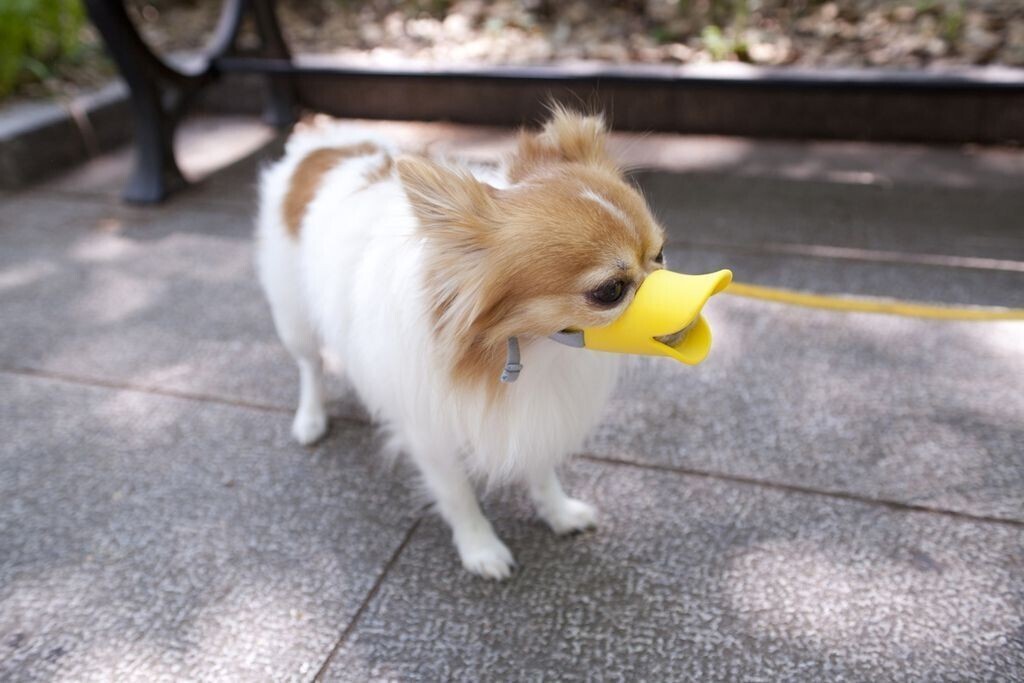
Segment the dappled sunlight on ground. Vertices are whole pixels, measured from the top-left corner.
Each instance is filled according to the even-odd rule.
[[[657,358],[635,358],[581,459],[566,469],[566,489],[601,509],[599,531],[568,539],[551,536],[520,493],[494,490],[483,505],[522,566],[504,585],[474,580],[462,571],[443,522],[422,512],[409,471],[379,458],[380,442],[342,380],[331,380],[331,434],[315,448],[301,448],[287,435],[297,391],[296,368],[278,341],[251,267],[252,201],[258,164],[281,148],[277,141],[155,208],[124,208],[116,200],[131,158],[109,158],[0,203],[0,395],[0,677],[308,679],[326,662],[329,681],[360,678],[557,679],[581,671],[645,680],[854,679],[999,677],[1023,671],[1020,558],[1024,552],[1024,393],[1024,322],[953,322],[807,309],[722,294],[706,305],[715,341],[706,363],[693,367]],[[623,139],[633,157],[683,170],[638,177],[669,230],[669,263],[690,273],[733,267],[739,281],[831,294],[906,298],[941,305],[1021,305],[1023,270],[784,253],[763,248],[766,234],[791,244],[1022,262],[1018,185],[1024,166],[948,151],[651,137]],[[438,148],[488,160],[513,140],[509,132],[425,124],[379,124],[411,147],[436,138]],[[185,146],[193,172],[205,173],[259,138],[209,125]],[[861,172],[893,181],[865,187]],[[927,170],[938,159],[952,171]]]
[[[55,264],[46,260],[38,260],[14,265],[4,268],[0,274],[0,291],[11,290],[21,287],[27,287],[53,274],[57,268]]]
[[[752,635],[759,637],[785,637],[825,657],[832,654],[869,663],[882,642],[910,658],[927,660],[935,665],[969,671],[972,661],[952,644],[961,634],[976,638],[997,658],[1009,645],[1004,636],[1019,624],[1019,613],[1010,601],[977,600],[979,594],[998,595],[1007,593],[1001,582],[1004,572],[976,566],[967,557],[945,554],[935,540],[892,535],[887,538],[889,556],[867,555],[843,539],[825,541],[821,538],[773,539],[747,549],[732,560],[726,572],[736,588],[730,595],[731,603]],[[921,548],[938,546],[941,560]]]
[[[1003,360],[1018,368],[1020,373],[1024,374],[1024,323],[1016,322],[1006,322],[1002,323],[993,323],[974,329],[973,335],[979,348],[996,353]],[[1011,376],[1018,373],[1011,371]]]

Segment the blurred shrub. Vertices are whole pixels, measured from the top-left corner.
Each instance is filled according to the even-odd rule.
[[[62,60],[75,60],[81,56],[81,32],[85,22],[84,8],[79,0],[0,0],[0,98],[6,96],[20,83],[32,81],[43,81],[50,77],[56,64]]]

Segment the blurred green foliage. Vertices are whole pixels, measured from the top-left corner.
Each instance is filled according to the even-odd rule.
[[[749,61],[748,47],[746,42],[736,35],[737,31],[724,32],[716,25],[712,24],[704,27],[701,33],[701,41],[714,61],[721,61],[735,57],[741,61]]]
[[[85,23],[85,12],[80,0],[0,0],[0,99],[10,93],[20,83],[45,80],[51,76],[56,65],[62,60],[75,60],[81,57],[82,47],[81,32]]]

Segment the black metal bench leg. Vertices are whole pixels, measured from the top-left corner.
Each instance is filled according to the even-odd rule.
[[[169,109],[161,100],[170,98],[179,99],[183,95],[165,90],[161,94],[160,89],[147,84],[141,87],[131,86],[131,97],[136,140],[136,158],[133,173],[123,192],[123,199],[133,203],[154,203],[163,200],[171,193],[188,184],[176,163],[174,149],[174,134],[180,113]]]
[[[139,35],[120,1],[86,0],[86,7],[92,20],[103,37],[110,52],[129,87],[135,128],[136,158],[134,171],[122,195],[126,201],[140,203],[158,202],[186,183],[175,161],[173,142],[174,131],[184,108],[187,96],[210,78],[208,72],[193,76],[182,74],[167,67],[148,47]]]
[[[250,0],[257,29],[261,42],[260,54],[265,57],[290,60],[291,54],[280,28],[272,0]],[[287,128],[296,121],[296,107],[293,87],[287,76],[271,75],[267,77],[268,94],[263,116],[265,122],[278,128]]]
[[[192,74],[179,71],[164,62],[150,50],[131,21],[121,0],[85,0],[86,8],[130,89],[135,131],[136,161],[133,173],[122,195],[126,201],[138,203],[156,203],[187,183],[176,164],[173,142],[175,130],[192,96],[217,76],[216,59],[235,50],[235,41],[245,13],[252,12],[260,41],[258,55],[290,61],[290,53],[280,29],[271,0],[225,0],[220,21],[200,69]],[[295,101],[293,89],[286,75],[268,75],[269,92],[264,118],[277,127],[287,127],[295,121]]]

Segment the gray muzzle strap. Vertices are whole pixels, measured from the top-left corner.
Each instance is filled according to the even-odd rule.
[[[523,367],[520,361],[520,350],[517,336],[508,337],[507,344],[507,356],[506,363],[500,378],[500,381],[504,383],[511,383],[516,381]]]
[[[549,335],[549,339],[570,347],[577,348],[584,348],[584,333],[581,331],[565,330]]]
[[[507,353],[506,362],[499,380],[504,383],[511,383],[516,381],[523,368],[521,361],[519,342],[517,337],[513,336],[507,339]],[[563,330],[549,336],[549,339],[573,348],[584,348],[584,336],[582,331]]]

